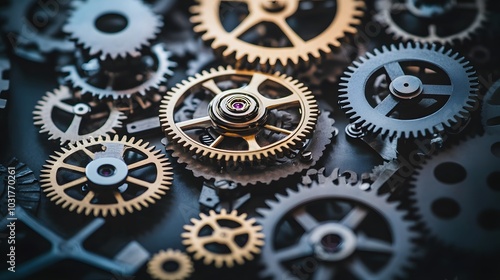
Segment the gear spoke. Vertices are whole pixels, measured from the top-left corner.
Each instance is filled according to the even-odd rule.
[[[382,114],[385,116],[389,116],[399,103],[400,101],[390,94],[386,97],[386,98],[375,107],[375,110],[381,114]]]
[[[219,135],[209,146],[210,147],[215,148],[226,138],[222,135]]]
[[[205,116],[207,117],[203,117],[190,120],[184,121],[177,123],[177,126],[182,130],[189,130],[203,128],[207,128],[212,126],[212,122],[209,116]]]
[[[131,171],[135,169],[141,168],[152,163],[149,158],[147,158],[145,159],[128,165],[128,170]]]
[[[384,68],[388,75],[390,80],[393,81],[397,78],[401,76],[405,75],[405,74],[399,62],[395,61],[397,62],[393,62],[385,64],[384,63]]]
[[[248,85],[244,87],[245,89],[254,93],[259,93],[259,88],[261,84],[268,80],[268,76],[259,73],[255,73],[252,77]]]
[[[423,85],[423,95],[427,97],[435,95],[440,96],[450,96],[453,92],[453,86],[449,85]]]
[[[75,115],[70,125],[66,131],[66,133],[72,134],[75,135],[79,135],[79,131],[82,120],[82,117],[77,115]]]
[[[91,204],[92,199],[96,196],[96,193],[91,190],[88,191],[88,192],[81,201],[83,203]]]
[[[84,167],[76,166],[71,164],[65,163],[61,163],[60,166],[60,168],[62,168],[74,171],[81,173],[85,173],[85,169]]]
[[[367,209],[364,208],[360,206],[355,206],[339,223],[349,228],[353,229],[357,228],[359,224],[363,221],[368,213]]]
[[[293,213],[293,217],[302,227],[305,231],[310,231],[315,228],[319,224],[317,220],[307,212],[305,208],[299,208]]]
[[[270,110],[273,109],[284,109],[292,107],[299,105],[300,101],[300,97],[299,97],[295,95],[290,95],[288,96],[276,99],[270,99],[268,98],[264,99],[264,106]]]
[[[313,255],[313,249],[311,245],[306,242],[300,241],[298,243],[288,247],[279,250],[274,253],[273,258],[274,258],[280,262],[284,262],[289,260],[293,260]]]
[[[294,47],[298,48],[304,45],[305,41],[294,31],[286,21],[284,18],[279,18],[274,21],[275,24],[280,28],[290,41]]]
[[[220,88],[217,86],[216,82],[212,79],[208,81],[203,83],[202,86],[204,88],[208,90],[215,95],[220,94],[222,92]]]
[[[257,25],[258,23],[262,22],[262,19],[257,15],[251,13],[251,14],[244,19],[235,29],[228,33],[234,38],[238,38],[253,27]]]
[[[370,238],[364,235],[360,234],[358,235],[357,244],[357,249],[361,251],[386,253],[391,254],[392,254],[394,250],[392,244],[382,240]]]
[[[95,158],[95,154],[89,150],[87,150],[89,149],[85,147],[85,148],[82,149],[82,150],[89,158],[93,160]]]
[[[314,273],[312,279],[315,280],[334,279],[336,273],[336,269],[334,266],[325,264],[326,263],[321,263],[317,269]]]
[[[241,235],[242,235],[248,234],[248,229],[247,229],[243,227],[240,227],[232,229],[231,233],[233,236],[234,237]]]
[[[65,103],[60,100],[56,100],[54,106],[68,113],[73,114],[74,114],[73,106]]]
[[[261,149],[262,148],[258,143],[256,139],[256,135],[250,135],[246,136],[241,137],[247,142],[248,146],[248,151],[256,151]]]
[[[347,269],[351,272],[352,275],[356,276],[356,278],[361,279],[373,279],[375,275],[369,270],[369,268],[364,265],[359,258],[357,258],[351,262],[347,265]]]
[[[126,179],[127,182],[135,185],[144,187],[149,188],[149,187],[151,184],[152,183],[136,178],[129,175]]]
[[[73,180],[73,181],[66,183],[60,186],[61,189],[64,190],[77,186],[85,184],[88,180],[87,177],[81,177],[81,178]]]
[[[197,237],[197,241],[205,245],[211,243],[217,243],[216,238],[216,237],[212,235],[209,235],[205,236],[201,236]]]
[[[285,129],[277,127],[272,125],[266,124],[264,127],[269,130],[283,134],[288,135],[289,135],[293,132],[292,131]]]

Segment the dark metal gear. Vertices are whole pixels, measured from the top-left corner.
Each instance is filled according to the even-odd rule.
[[[368,53],[366,57],[359,57],[360,61],[355,61],[342,78],[339,100],[340,105],[349,117],[351,122],[366,131],[376,134],[380,133],[384,136],[403,138],[427,137],[463,123],[469,116],[477,100],[477,79],[474,70],[464,58],[450,50],[446,51],[444,47],[438,48],[434,45],[422,45],[418,43],[414,46],[409,43],[397,46],[393,45],[389,48],[384,46],[381,51],[375,49],[374,54]],[[374,88],[376,78],[386,74],[389,87],[380,93]]]
[[[155,39],[160,30],[163,25],[162,17],[156,14],[146,5],[142,1],[136,0],[109,0],[105,1],[95,0],[86,0],[88,1],[74,2],[74,10],[71,14],[66,25],[63,26],[63,31],[69,34],[71,39],[88,51],[89,55],[94,56],[100,56],[101,60],[108,58],[114,59],[140,56],[140,52],[145,46],[149,46],[151,40]]]
[[[500,134],[500,80],[498,80],[490,87],[484,98],[482,108],[482,123],[487,133],[494,134]]]
[[[67,53],[72,52],[75,48],[74,43],[68,41],[62,32],[62,27],[67,17],[67,13],[70,8],[70,1],[39,1],[33,0],[17,1],[11,0],[9,8],[0,11],[0,17],[6,18],[6,22],[2,29],[7,33],[7,39],[12,46],[15,53],[20,56],[27,59],[38,62],[45,62],[47,54],[55,53]]]
[[[431,235],[443,243],[459,249],[481,253],[498,253],[500,249],[500,191],[500,138],[493,136],[484,136],[471,139],[444,151],[429,160],[417,170],[413,178],[412,196],[418,213]]]
[[[34,213],[37,209],[40,201],[41,193],[40,185],[32,170],[24,163],[13,157],[6,165],[0,165],[0,203],[3,207],[0,207],[0,219],[6,218],[9,213],[9,208],[13,209],[10,205],[14,206],[16,205],[20,206],[29,211]],[[16,203],[12,203],[8,200],[13,198]]]
[[[457,41],[461,42],[468,39],[483,26],[487,19],[487,9],[485,0],[443,0],[439,1],[417,0],[378,0],[375,4],[377,14],[373,17],[384,26],[387,27],[386,32],[393,35],[397,39],[401,39],[405,41],[414,41],[424,43],[430,43],[451,44]]]
[[[277,195],[277,200],[265,202],[270,208],[257,210],[263,217],[257,220],[264,228],[265,242],[261,257],[261,263],[265,267],[260,276],[278,279],[391,279],[404,276],[406,269],[411,266],[411,258],[415,256],[415,245],[412,240],[419,235],[410,230],[414,223],[404,219],[405,212],[398,209],[398,202],[389,202],[387,196],[378,196],[373,192],[365,191],[347,183],[343,176],[334,181],[329,178],[323,184],[313,183],[311,187],[300,186],[297,192],[289,190],[286,196]]]
[[[81,90],[82,94],[90,94],[101,99],[109,97],[117,99],[129,98],[136,94],[144,96],[149,92],[158,88],[167,82],[167,76],[173,75],[172,69],[176,64],[170,60],[170,54],[162,44],[153,45],[149,54],[145,54],[131,62],[131,67],[125,67],[119,71],[109,71],[96,59],[91,60],[79,66],[73,65],[68,65],[61,68],[62,72],[67,73],[65,80],[71,84],[74,88]]]

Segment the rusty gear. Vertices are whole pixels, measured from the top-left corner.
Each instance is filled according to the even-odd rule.
[[[263,244],[264,235],[261,233],[262,227],[256,224],[255,219],[247,219],[247,214],[238,215],[236,209],[229,213],[223,208],[219,214],[211,209],[208,216],[201,212],[199,220],[193,218],[191,221],[192,225],[184,225],[185,232],[181,235],[183,238],[183,244],[187,246],[187,251],[194,254],[194,259],[198,260],[203,259],[206,265],[214,263],[216,267],[221,268],[224,264],[228,267],[233,267],[235,263],[242,265],[247,260],[252,260],[255,254],[260,254],[260,248]],[[222,253],[210,250],[206,245],[213,244],[219,247],[225,247],[230,253]],[[200,236],[201,230],[207,227],[211,227],[211,234]]]
[[[159,199],[165,194],[171,184],[172,176],[170,165],[166,157],[158,150],[141,140],[129,139],[125,136],[120,139],[117,135],[112,138],[108,136],[95,139],[85,140],[72,144],[51,156],[41,173],[41,179],[42,187],[48,198],[56,204],[73,211],[87,215],[102,216],[131,213],[135,210],[140,210]],[[139,172],[144,174],[139,179]]]

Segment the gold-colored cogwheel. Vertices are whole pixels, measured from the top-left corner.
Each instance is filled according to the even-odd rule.
[[[116,134],[113,139],[109,136],[85,140],[72,144],[51,156],[40,175],[42,187],[49,199],[64,208],[87,215],[102,216],[131,213],[135,210],[139,211],[158,200],[165,194],[171,184],[172,178],[171,168],[167,158],[158,150],[141,140],[129,139],[125,136],[121,139]]]
[[[288,17],[297,14],[301,0],[282,0],[278,1],[262,0],[239,0],[238,2],[246,4],[248,9],[248,14],[237,27],[228,32],[221,22],[221,4],[229,0],[196,0],[196,4],[191,7],[191,22],[195,24],[194,29],[197,33],[202,33],[202,39],[207,42],[211,42],[211,47],[216,50],[224,49],[222,53],[224,57],[230,57],[234,55],[237,61],[243,60],[253,64],[258,60],[261,65],[276,65],[278,62],[285,66],[290,61],[295,65],[302,61],[309,62],[309,56],[319,59],[321,52],[330,53],[332,47],[336,48],[341,45],[340,40],[345,37],[347,33],[357,33],[355,26],[361,23],[359,18],[363,16],[364,1],[360,0],[336,0],[336,11],[332,21],[325,30],[315,37],[304,41],[287,22]],[[246,42],[240,37],[246,32],[263,22],[272,23],[279,28],[292,44],[288,47],[268,47]]]
[[[148,272],[152,278],[162,280],[180,280],[187,279],[192,273],[194,271],[192,262],[188,255],[178,250],[169,249],[165,251],[163,250],[154,255],[152,259],[148,263]],[[177,266],[175,270],[170,271],[165,269],[164,265],[170,262],[175,263]]]
[[[165,133],[170,142],[181,146],[192,154],[218,162],[257,162],[277,156],[281,156],[302,145],[306,139],[310,137],[315,128],[319,112],[317,103],[311,92],[302,84],[288,76],[279,74],[270,74],[246,70],[236,70],[230,67],[220,67],[209,72],[205,71],[178,84],[169,92],[165,95],[160,108],[160,120]],[[201,94],[211,102],[204,108],[197,108],[203,112],[194,114],[189,120],[179,120],[177,114],[184,101],[189,97]],[[268,117],[273,110],[295,110],[298,119],[296,124],[289,128],[279,127],[268,123]],[[210,131],[213,135],[213,142],[209,144],[202,142],[197,131]],[[272,141],[263,140],[262,133],[272,133],[280,136]],[[240,83],[237,88],[222,89],[229,82]]]
[[[187,252],[194,254],[194,259],[199,260],[203,258],[206,265],[214,263],[217,268],[221,268],[224,264],[228,267],[233,267],[235,262],[241,265],[247,260],[252,260],[255,254],[259,254],[264,243],[263,240],[262,227],[255,224],[256,220],[252,218],[248,219],[245,213],[238,215],[236,209],[229,213],[223,208],[219,214],[212,210],[210,211],[208,216],[202,213],[200,215],[201,220],[191,219],[192,225],[184,225],[185,232],[181,235],[183,238],[183,244],[187,246]],[[207,235],[204,231],[206,228],[210,228],[211,233]],[[214,245],[209,247],[208,245]]]

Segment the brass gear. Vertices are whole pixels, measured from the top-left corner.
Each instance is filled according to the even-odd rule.
[[[311,92],[302,84],[290,77],[278,73],[273,75],[259,72],[220,67],[209,72],[205,71],[192,77],[178,85],[165,95],[160,108],[160,120],[167,138],[173,143],[198,156],[219,162],[259,162],[277,156],[281,156],[298,147],[310,136],[314,129],[319,113],[318,106]],[[205,99],[211,99],[204,116],[196,116],[180,121],[176,113],[184,100],[188,100],[190,96],[203,94]],[[270,111],[280,111],[283,110],[298,110],[299,119],[296,126],[288,129],[273,126],[265,122]],[[193,135],[193,131],[201,130],[205,131],[210,130],[214,135],[214,142],[208,145],[199,139],[199,135]],[[266,131],[277,134],[282,138],[266,142],[262,140],[261,135]],[[220,89],[221,85],[238,81],[239,85],[233,86],[226,90]],[[270,90],[269,86],[276,89]],[[239,141],[237,146],[234,141]]]
[[[160,199],[166,192],[171,184],[172,176],[170,164],[165,156],[158,150],[141,140],[129,139],[125,136],[120,139],[116,134],[113,139],[109,136],[85,140],[72,144],[51,156],[40,175],[42,186],[48,198],[63,208],[87,215],[102,216],[131,213],[135,210],[140,210]],[[137,175],[139,171],[146,174],[139,179]]]
[[[316,59],[320,57],[321,53],[329,53],[332,47],[336,48],[341,46],[340,40],[348,33],[356,34],[357,30],[354,26],[361,23],[359,18],[363,16],[364,1],[358,0],[336,0],[336,8],[335,17],[325,30],[315,37],[305,41],[285,20],[297,12],[300,4],[300,0],[275,1],[263,0],[244,0],[238,1],[247,5],[249,14],[238,26],[231,31],[227,31],[220,20],[220,7],[225,0],[196,0],[197,4],[191,7],[192,15],[191,20],[195,25],[194,30],[199,33],[203,33],[202,39],[207,42],[211,42],[212,48],[216,50],[223,49],[222,53],[224,57],[235,56],[236,60],[244,60],[250,63],[258,62],[262,65],[269,65],[273,66],[277,64],[286,65],[290,62],[296,65],[301,61],[308,62],[311,56]],[[240,38],[247,31],[263,22],[273,23],[281,30],[291,43],[290,47],[268,47],[249,43]]]
[[[169,249],[165,251],[163,250],[154,255],[152,259],[148,263],[148,272],[152,278],[162,280],[181,280],[185,279],[189,277],[193,271],[193,265],[191,259],[184,253],[178,250]],[[167,271],[163,266],[169,262],[174,262],[178,267],[173,271]]]
[[[187,246],[187,252],[194,254],[194,259],[199,260],[203,258],[206,265],[214,263],[217,268],[221,268],[224,264],[228,267],[233,267],[235,262],[241,265],[247,260],[251,261],[254,257],[253,254],[260,254],[260,249],[264,244],[263,240],[265,236],[261,233],[262,229],[261,225],[256,225],[256,220],[252,218],[248,219],[245,213],[238,215],[236,209],[229,213],[223,208],[219,214],[212,210],[210,211],[208,216],[200,212],[200,220],[195,219],[191,219],[192,225],[184,225],[185,232],[181,235],[183,238],[183,244]],[[208,244],[215,244],[219,247],[224,247],[229,252],[223,251],[214,251],[207,249],[212,247],[207,247]],[[200,233],[207,227],[211,228],[211,234],[201,236]],[[240,241],[239,237],[243,237]]]
[[[62,86],[48,93],[37,104],[33,113],[34,117],[34,124],[41,127],[40,133],[49,133],[49,140],[59,139],[61,144],[69,142],[74,143],[81,140],[92,138],[116,132],[114,128],[120,128],[123,120],[127,117],[115,107],[112,102],[104,102],[100,103],[79,101],[68,87]],[[54,114],[60,109],[65,116],[60,116],[64,119],[66,115],[72,115],[72,119],[70,124],[65,130],[56,124],[56,120],[54,118]],[[98,121],[105,118],[105,122],[98,122]],[[70,102],[76,104],[70,106]],[[86,129],[82,133],[82,127]],[[99,123],[97,127],[95,123]]]

